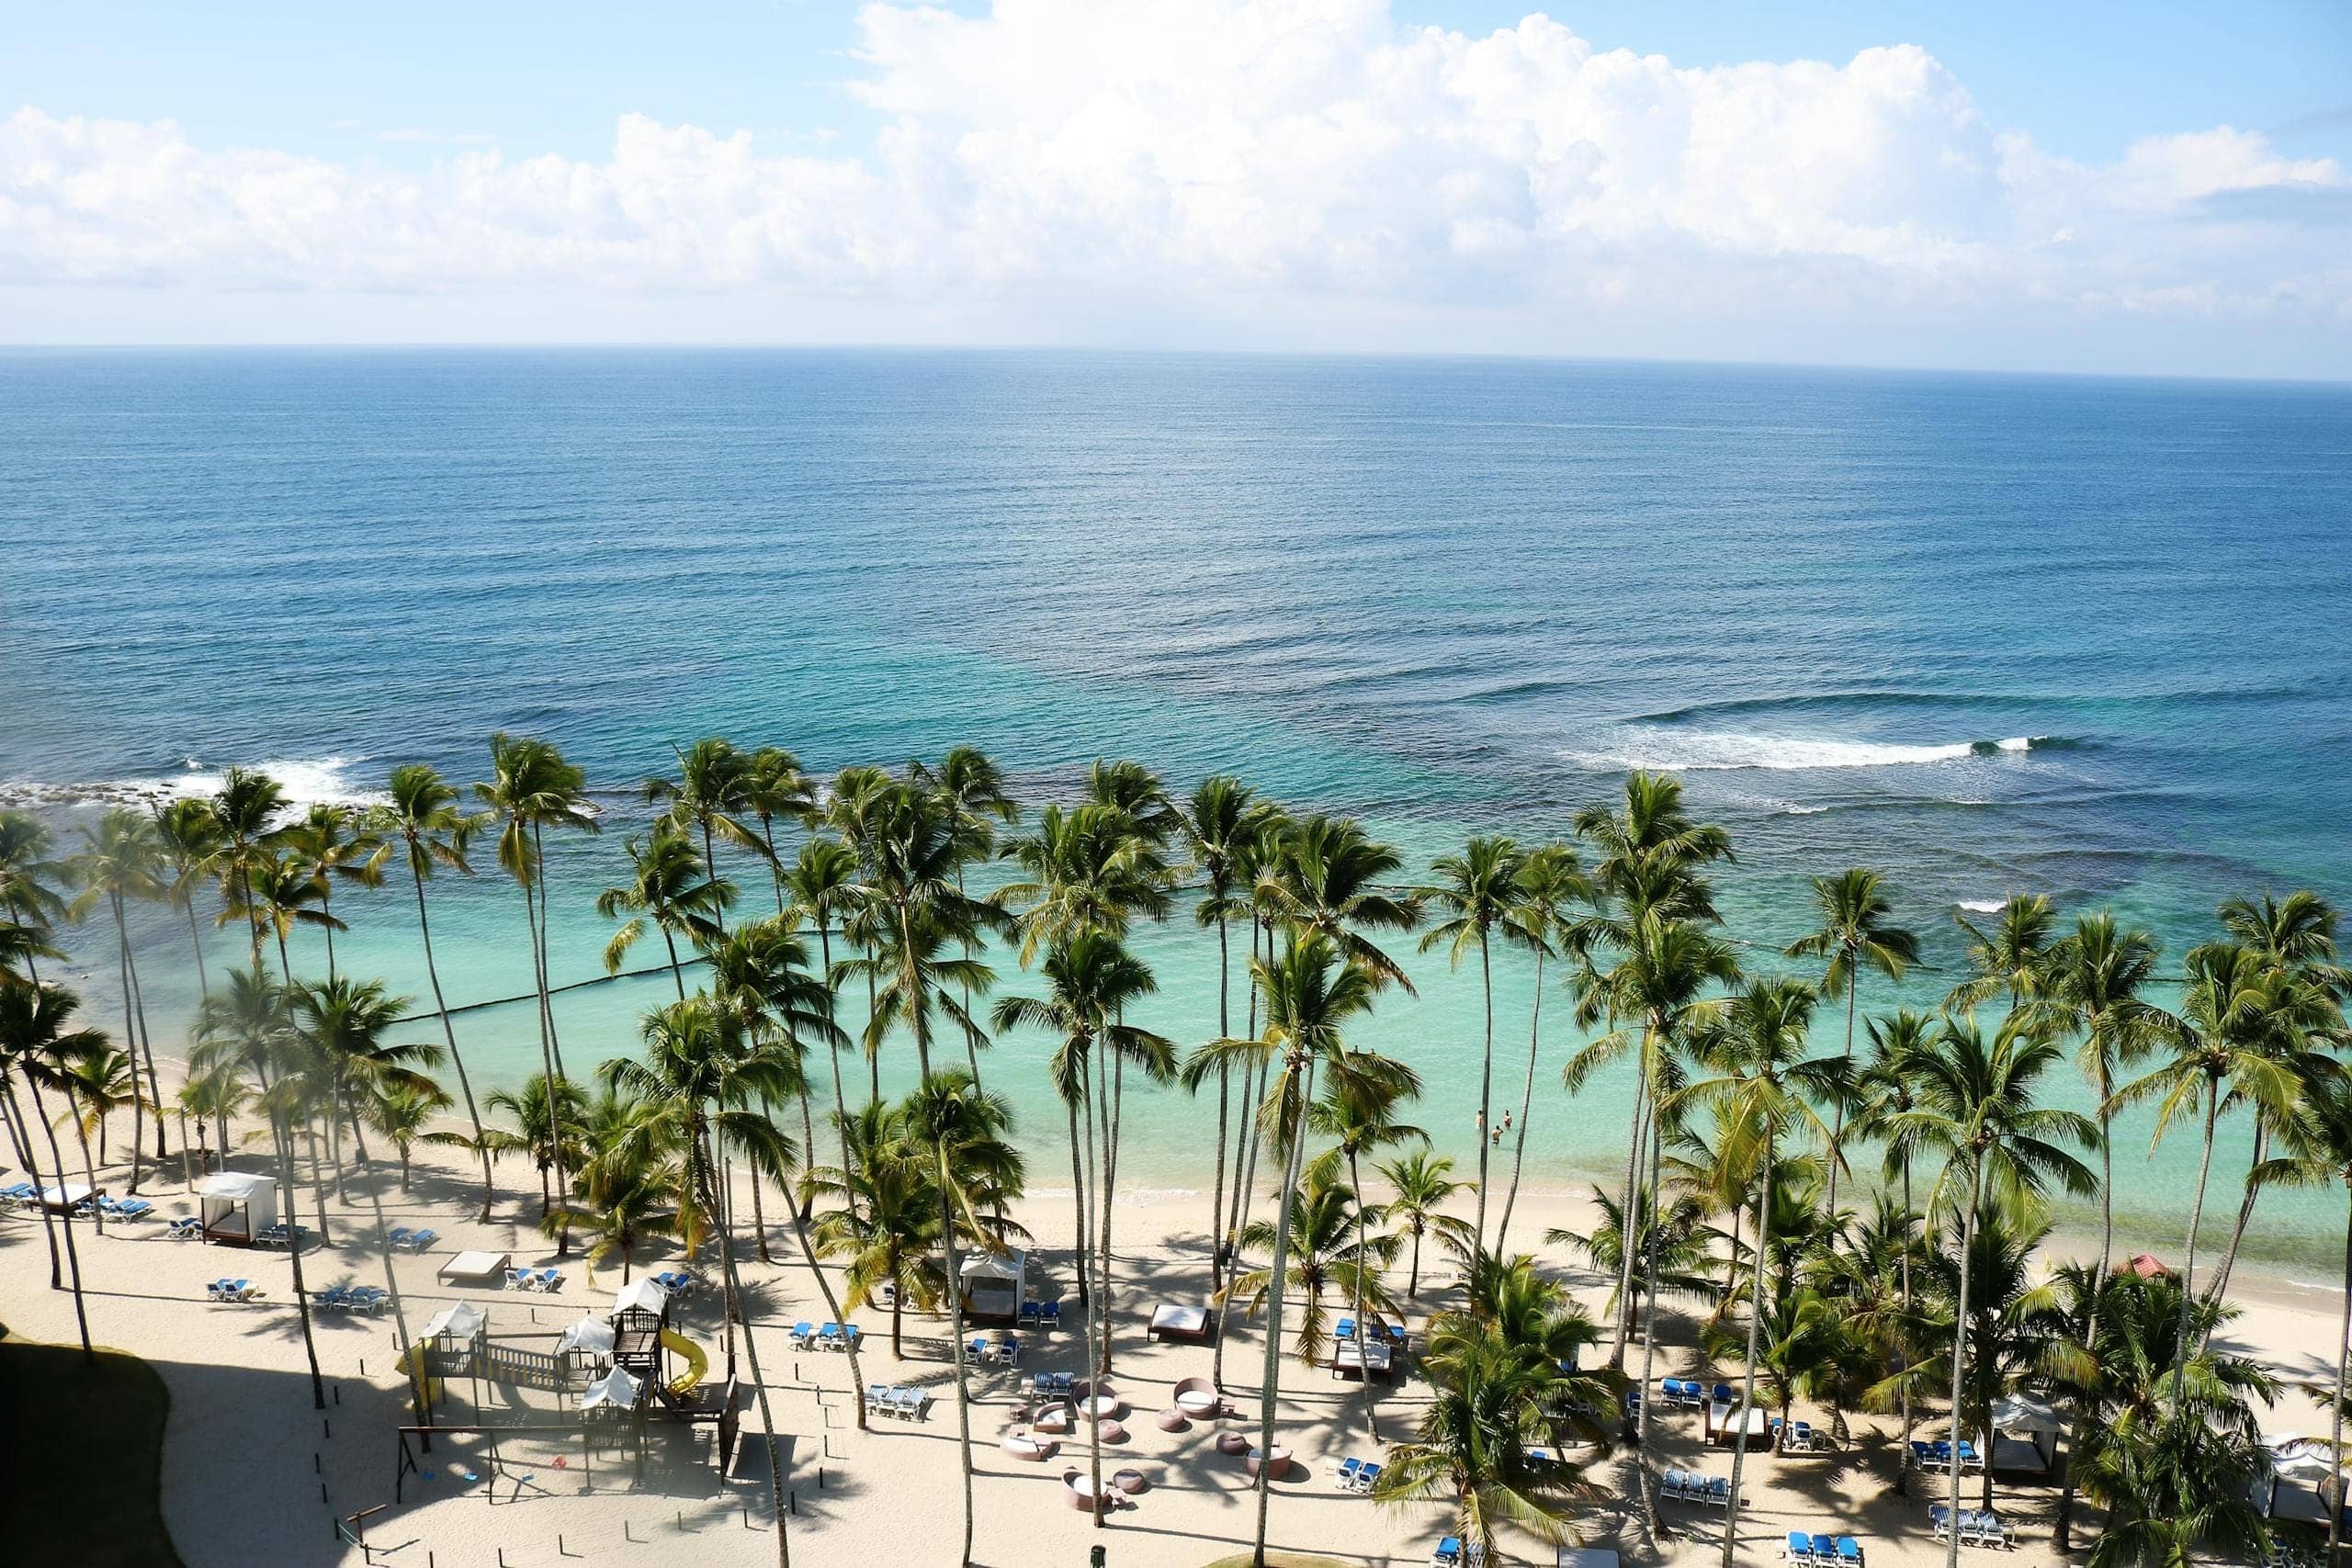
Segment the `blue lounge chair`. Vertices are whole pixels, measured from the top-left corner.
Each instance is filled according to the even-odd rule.
[[[167,1227],[167,1235],[174,1239],[186,1239],[200,1235],[202,1229],[202,1222],[199,1216],[188,1215],[173,1219]]]
[[[1814,1438],[1812,1429],[1808,1422],[1798,1421],[1792,1424],[1790,1430],[1791,1446],[1793,1451],[1809,1453],[1813,1451]]]
[[[314,1305],[339,1310],[346,1305],[350,1293],[348,1287],[339,1285],[334,1285],[313,1293],[311,1298]]]
[[[1433,1552],[1430,1561],[1433,1568],[1458,1568],[1462,1562],[1462,1546],[1459,1538],[1446,1535],[1441,1541]]]
[[[560,1269],[550,1267],[540,1270],[537,1275],[537,1289],[544,1292],[554,1292],[560,1289],[565,1278],[564,1272]]]
[[[842,1325],[841,1341],[844,1348],[854,1348],[860,1342],[863,1337],[861,1328],[854,1325]]]
[[[795,1323],[788,1337],[796,1348],[806,1348],[809,1347],[813,1337],[812,1325],[805,1320]]]
[[[1806,1531],[1792,1530],[1786,1535],[1785,1557],[1791,1563],[1807,1565],[1813,1563],[1814,1556],[1811,1538]]]
[[[1352,1491],[1356,1475],[1362,1467],[1361,1461],[1353,1457],[1342,1458],[1334,1475],[1333,1483],[1337,1490]]]
[[[1863,1552],[1859,1540],[1849,1535],[1837,1537],[1836,1549],[1838,1562],[1846,1568],[1860,1568],[1863,1562]]]
[[[817,1343],[822,1348],[831,1348],[841,1341],[842,1334],[842,1325],[837,1322],[828,1322],[820,1328],[817,1335]]]
[[[1909,1443],[1910,1460],[1915,1468],[1925,1469],[1933,1461],[1933,1446],[1928,1441],[1915,1439]]]
[[[387,1232],[387,1239],[390,1244],[395,1246],[404,1245],[414,1233],[412,1228],[402,1225],[395,1225]]]
[[[116,1212],[119,1217],[128,1220],[136,1220],[143,1217],[153,1212],[153,1204],[148,1200],[134,1197],[122,1201],[117,1207]]]
[[[1352,1317],[1342,1317],[1337,1323],[1334,1332],[1336,1337],[1342,1339],[1352,1337],[1355,1331],[1355,1322]]]
[[[1060,1320],[1060,1302],[1057,1300],[1042,1303],[1042,1319],[1046,1325],[1058,1326]]]
[[[1980,1469],[1984,1466],[1982,1457],[1971,1440],[1962,1438],[1958,1445],[1961,1462],[1963,1469]]]
[[[1383,1466],[1375,1462],[1364,1462],[1356,1472],[1353,1490],[1361,1494],[1369,1495],[1383,1470]]]
[[[1733,1403],[1736,1397],[1735,1392],[1728,1383],[1719,1382],[1713,1385],[1713,1397],[1714,1402],[1727,1404]]]
[[[436,1232],[429,1228],[413,1231],[406,1241],[407,1247],[413,1254],[421,1255],[439,1239]]]
[[[971,1358],[979,1359],[984,1357],[988,1350],[988,1341],[985,1336],[974,1337],[967,1345],[967,1353]]]
[[[526,1269],[510,1269],[505,1272],[505,1288],[512,1290],[528,1290],[534,1288],[535,1276],[532,1270]]]
[[[1930,1505],[1928,1511],[1932,1532],[1936,1539],[1944,1539],[1951,1533],[1952,1516],[1949,1506],[1942,1504]]]

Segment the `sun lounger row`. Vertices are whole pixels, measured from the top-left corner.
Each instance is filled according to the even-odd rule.
[[[185,1215],[170,1220],[166,1235],[175,1240],[192,1239],[201,1237],[203,1227],[201,1217],[194,1215]]]
[[[1474,1542],[1465,1547],[1458,1537],[1447,1536],[1442,1538],[1430,1557],[1431,1568],[1463,1568],[1463,1564],[1481,1564],[1485,1561],[1483,1549]]]
[[[0,1206],[10,1208],[20,1206],[29,1207],[38,1201],[39,1189],[30,1181],[20,1181],[5,1188],[0,1188]]]
[[[1022,1348],[1018,1339],[1009,1334],[994,1338],[985,1336],[976,1337],[967,1344],[967,1354],[973,1359],[989,1365],[1011,1367],[1018,1366]]]
[[[368,1286],[333,1286],[312,1295],[311,1299],[316,1306],[345,1311],[363,1311],[372,1314],[380,1312],[390,1299],[389,1292],[383,1288]]]
[[[2006,1524],[1991,1510],[1961,1509],[1956,1530],[1951,1510],[1945,1505],[1933,1505],[1928,1511],[1935,1538],[1941,1540],[1955,1534],[1962,1544],[1972,1544],[2013,1549],[2014,1540]]]
[[[1716,1382],[1711,1392],[1695,1380],[1668,1378],[1661,1381],[1660,1398],[1662,1404],[1684,1408],[1703,1409],[1710,1403],[1729,1404],[1737,1397],[1736,1391],[1727,1383]]]
[[[682,1298],[691,1294],[702,1282],[697,1276],[684,1270],[673,1270],[655,1274],[652,1279],[671,1294]]]
[[[795,1348],[804,1349],[811,1348],[845,1350],[862,1339],[862,1332],[856,1325],[830,1322],[813,1329],[809,1323],[803,1321],[794,1325],[790,1337]]]
[[[265,1293],[249,1280],[232,1280],[222,1279],[209,1283],[206,1288],[208,1300],[215,1302],[242,1302],[254,1300]]]
[[[147,1200],[135,1197],[119,1201],[100,1192],[95,1199],[95,1209],[108,1219],[133,1220],[143,1218],[153,1212],[153,1205]],[[88,1218],[93,1214],[93,1201],[86,1200],[75,1206],[74,1213],[76,1217]]]
[[[1024,1325],[1052,1327],[1059,1325],[1061,1303],[1057,1300],[1053,1302],[1023,1301],[1019,1309],[1019,1321]]]
[[[298,1242],[300,1237],[307,1233],[306,1228],[279,1222],[265,1228],[253,1238],[254,1246],[286,1247]]]
[[[1922,1469],[1949,1469],[1953,1454],[1952,1445],[1947,1440],[1939,1439],[1932,1442],[1915,1440],[1910,1444],[1910,1457],[1915,1467]],[[1959,1446],[1960,1460],[1962,1470],[1982,1470],[1984,1459],[1972,1441],[1962,1438]]]
[[[1865,1560],[1859,1539],[1851,1536],[1791,1531],[1786,1536],[1785,1558],[1791,1564],[1812,1564],[1818,1568],[1860,1568]]]
[[[1381,1464],[1349,1457],[1342,1460],[1334,1477],[1334,1487],[1340,1491],[1368,1495],[1383,1469]]]
[[[1049,1372],[1036,1374],[1032,1381],[1032,1393],[1035,1397],[1042,1399],[1066,1399],[1074,1396],[1076,1378],[1070,1373]]]
[[[552,1292],[560,1290],[565,1279],[563,1270],[552,1267],[536,1270],[529,1269],[505,1270],[505,1289]]]
[[[1826,1450],[1826,1439],[1818,1440],[1809,1423],[1802,1421],[1790,1422],[1784,1429],[1779,1417],[1771,1417],[1770,1424],[1774,1440],[1782,1453],[1807,1453]]]
[[[393,1247],[406,1250],[415,1254],[422,1254],[438,1240],[437,1233],[428,1228],[413,1229],[403,1226],[394,1226],[387,1234],[388,1242]]]
[[[918,1420],[925,1416],[930,1397],[928,1392],[919,1387],[900,1385],[868,1385],[865,1392],[865,1405],[869,1416],[889,1416],[902,1419]]]
[[[1407,1330],[1400,1325],[1370,1323],[1365,1325],[1365,1337],[1375,1342],[1385,1335],[1393,1345],[1402,1348],[1407,1342]],[[1357,1325],[1352,1317],[1341,1317],[1335,1325],[1334,1337],[1340,1340],[1351,1340],[1355,1337]]]
[[[1730,1483],[1728,1478],[1682,1471],[1669,1468],[1664,1472],[1659,1488],[1659,1501],[1677,1501],[1728,1509],[1731,1502]]]

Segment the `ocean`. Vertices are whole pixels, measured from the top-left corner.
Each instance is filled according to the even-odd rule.
[[[1288,805],[1357,814],[1419,866],[1473,831],[1557,838],[1632,767],[1672,768],[1738,845],[1721,902],[1759,970],[1808,925],[1805,876],[1860,863],[1881,870],[1927,948],[1921,971],[1864,1004],[1933,1006],[1961,959],[1954,917],[2027,889],[2149,925],[2174,973],[2225,895],[2305,886],[2352,902],[2352,387],[1569,362],[998,352],[580,351],[10,351],[0,356],[0,796],[22,804],[198,787],[232,761],[265,766],[301,797],[362,799],[401,761],[479,779],[494,728],[548,736],[589,772],[607,831],[560,846],[551,867],[555,979],[593,978],[609,927],[592,908],[644,814],[634,785],[698,735],[791,747],[812,771],[984,747],[1031,802],[1068,797],[1094,757],[1137,757],[1177,785],[1228,770]],[[1359,1036],[1417,1065],[1428,1088],[1415,1120],[1470,1163],[1480,1021],[1476,976],[1426,956]],[[1622,1161],[1631,1082],[1615,1073],[1567,1100],[1555,1076],[1574,1037],[1559,991],[1547,1003],[1529,1166],[1538,1190],[1577,1190]],[[433,887],[443,979],[455,1004],[510,997],[528,984],[520,897],[487,875]],[[2133,1238],[2177,1250],[2196,1163],[2192,1132],[2153,1152],[2138,1119],[2119,1134],[2119,1206]],[[1136,939],[1161,983],[1145,1020],[1187,1043],[1216,1031],[1216,944],[1185,915]],[[339,894],[342,964],[425,995],[409,893]],[[1207,1185],[1198,1110],[1138,1089],[1121,1175],[1146,1189]],[[670,982],[659,976],[566,991],[558,1009],[571,1063],[627,1051]],[[2340,1193],[2266,1197],[2251,1247],[2274,1263],[2324,1269],[2343,1231]],[[1009,1038],[981,1058],[1054,1184],[1061,1122],[1043,1078],[1044,1040]],[[151,1021],[176,1045],[198,992],[186,926],[145,911],[136,933]],[[532,1010],[505,1005],[458,1020],[477,1079],[514,1080],[537,1062]],[[1514,1105],[1526,1062],[1530,965],[1498,953],[1497,1096]],[[73,933],[93,1021],[119,1025],[108,932]],[[2225,1120],[2212,1206],[2233,1211],[2248,1135]],[[747,911],[768,897],[756,868],[740,863]],[[997,953],[1001,989],[1035,984]]]

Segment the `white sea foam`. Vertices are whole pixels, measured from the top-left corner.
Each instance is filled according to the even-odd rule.
[[[1826,812],[1832,808],[1825,805],[1815,805],[1809,806],[1785,802],[1783,807],[1784,814],[1800,816],[1819,814]]]
[[[197,758],[187,758],[181,772],[168,775],[121,778],[82,784],[61,784],[18,781],[0,784],[0,802],[20,806],[148,805],[213,794],[224,783],[225,770],[209,767]],[[382,791],[365,787],[354,774],[362,760],[337,756],[317,759],[274,759],[248,764],[248,769],[276,780],[291,806],[302,808],[318,802],[361,807],[382,804],[387,797]]]
[[[1973,913],[1984,914],[1998,913],[2005,906],[2004,900],[1976,900],[1963,899],[1956,902],[1959,908]]]
[[[2022,754],[2034,749],[2038,741],[2029,737],[1931,744],[1907,744],[1729,733],[1688,732],[1663,728],[1629,728],[1613,743],[1591,750],[1565,752],[1569,760],[1589,766],[1684,772],[1754,770],[1790,771],[1941,763],[1992,754]]]

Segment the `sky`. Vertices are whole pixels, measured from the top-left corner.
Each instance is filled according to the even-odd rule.
[[[2041,5],[1616,0],[1536,11],[1486,0],[966,0],[948,7],[797,0],[654,6],[413,4],[398,7],[18,5],[0,47],[0,343],[1011,343],[1354,352],[1495,352],[2352,379],[2352,8],[2336,0]]]

